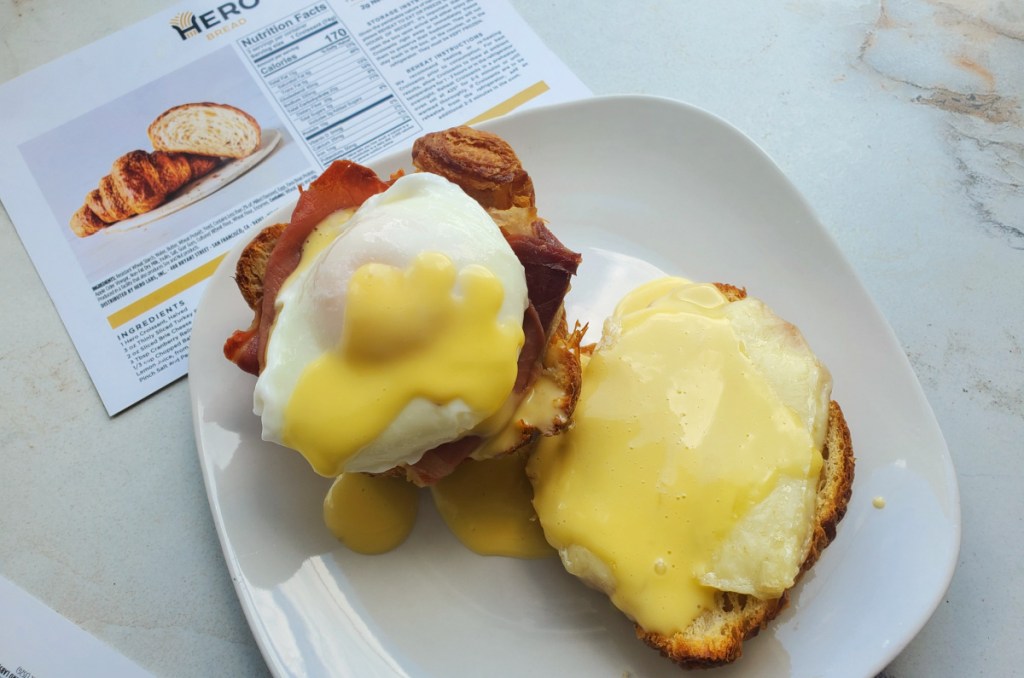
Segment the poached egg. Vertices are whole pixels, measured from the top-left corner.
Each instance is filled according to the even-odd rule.
[[[263,438],[300,451],[321,476],[358,472],[376,473],[418,461],[425,451],[470,434],[501,408],[513,389],[523,337],[523,317],[529,303],[524,268],[487,212],[453,183],[427,172],[401,177],[384,192],[369,198],[357,209],[339,210],[324,220],[305,243],[300,264],[283,285],[277,297],[275,321],[267,343],[265,364],[254,390],[254,412],[262,418]]]

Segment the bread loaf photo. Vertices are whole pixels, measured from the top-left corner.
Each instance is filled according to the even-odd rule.
[[[238,108],[225,104],[203,102],[178,105],[160,114],[149,126],[148,133],[155,151],[135,150],[118,157],[111,170],[86,197],[84,203],[72,216],[69,224],[73,233],[79,237],[90,236],[114,224],[154,210],[171,200],[182,189],[210,173],[225,162],[250,156],[261,146],[262,128],[252,116]]]
[[[110,173],[101,179],[98,187],[86,196],[85,203],[72,217],[70,225],[73,232],[80,237],[91,235],[114,223],[151,211],[166,201],[168,197],[189,183],[209,173],[221,163],[219,159],[206,156],[158,151],[151,153],[141,150],[134,150],[120,157],[114,162]]]
[[[242,158],[251,154],[259,147],[261,140],[261,128],[255,119],[247,113],[230,105],[206,102],[178,105],[164,112],[148,127],[148,135],[155,149],[176,152],[181,152],[228,158]]]

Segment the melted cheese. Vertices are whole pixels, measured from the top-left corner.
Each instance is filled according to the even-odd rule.
[[[503,293],[501,282],[483,266],[469,265],[457,271],[448,256],[438,253],[420,253],[406,271],[381,263],[367,263],[356,270],[349,283],[344,324],[335,350],[325,353],[304,368],[284,414],[283,444],[302,452],[316,471],[326,476],[343,472],[346,461],[379,436],[415,397],[442,404],[459,399],[484,417],[497,411],[510,393],[516,378],[518,352],[524,340],[521,325],[497,320]],[[457,282],[461,295],[452,294]]]
[[[695,285],[680,279],[665,279],[638,288],[621,302],[585,370],[574,429],[559,437],[542,440],[527,469],[535,490],[534,503],[549,542],[558,549],[567,569],[610,594],[613,603],[647,630],[671,634],[688,626],[703,610],[713,607],[716,587],[773,598],[792,585],[806,551],[831,381],[793,327],[780,321],[755,300],[730,303],[713,285]],[[749,356],[766,350],[779,356]],[[785,386],[795,378],[801,389]]]

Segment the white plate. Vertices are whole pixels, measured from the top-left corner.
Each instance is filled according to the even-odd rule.
[[[858,456],[853,498],[834,543],[794,592],[791,605],[770,628],[746,644],[744,658],[714,675],[872,676],[884,667],[922,627],[943,596],[956,564],[960,534],[958,493],[950,456],[926,399],[894,335],[828,234],[781,171],[747,138],[717,118],[682,103],[646,97],[608,97],[531,111],[484,125],[504,136],[516,149],[535,182],[540,210],[567,245],[582,252],[585,259],[570,296],[569,313],[598,327],[616,299],[635,284],[664,272],[743,285],[800,327],[835,377],[834,397],[844,406]],[[260,441],[260,424],[250,411],[253,380],[221,357],[223,338],[251,319],[231,280],[235,258],[227,257],[209,285],[196,315],[190,370],[196,436],[210,502],[227,561],[256,640],[274,674],[324,676],[445,676],[496,675],[677,676],[680,670],[634,639],[631,625],[600,596],[564,573],[556,559],[529,561],[475,556],[457,544],[426,502],[411,538],[397,550],[384,556],[359,556],[339,547],[321,524],[321,499],[328,485],[296,454]],[[404,153],[375,164],[383,174],[409,163]],[[875,495],[887,499],[884,510],[871,507]]]
[[[119,233],[128,231],[153,222],[182,209],[221,189],[250,170],[265,159],[273,150],[281,140],[281,134],[276,129],[263,130],[260,146],[251,154],[245,157],[228,161],[218,167],[213,171],[192,182],[181,189],[173,199],[152,210],[113,224],[101,230],[100,233]]]

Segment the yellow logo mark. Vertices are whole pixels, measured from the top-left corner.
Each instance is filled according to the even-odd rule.
[[[178,14],[169,21],[170,25],[176,29],[183,40],[199,34],[201,30],[194,16],[191,12],[186,11]]]

